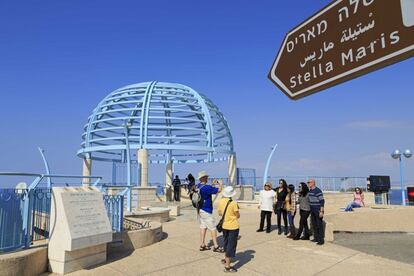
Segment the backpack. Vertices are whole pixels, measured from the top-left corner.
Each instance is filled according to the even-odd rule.
[[[203,184],[200,188],[196,188],[191,195],[191,199],[193,207],[197,209],[198,212],[203,206],[204,202],[204,201],[202,197],[201,196],[200,191],[203,186],[204,186]]]

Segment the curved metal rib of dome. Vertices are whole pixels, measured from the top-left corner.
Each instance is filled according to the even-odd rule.
[[[176,163],[206,162],[226,160],[230,154],[234,153],[233,142],[229,127],[222,113],[209,99],[189,87],[179,84],[154,81],[130,85],[117,89],[104,98],[89,117],[82,136],[83,141],[77,155],[81,157],[88,156],[95,160],[124,162],[127,140],[128,140],[130,149],[150,149],[150,163],[165,163],[170,160]]]

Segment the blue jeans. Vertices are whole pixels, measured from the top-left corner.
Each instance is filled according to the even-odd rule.
[[[353,201],[353,202],[350,203],[345,209],[346,212],[351,211],[353,211],[353,208],[360,208],[361,206]]]
[[[294,219],[295,215],[292,215],[289,211],[287,214],[289,226],[294,227]]]

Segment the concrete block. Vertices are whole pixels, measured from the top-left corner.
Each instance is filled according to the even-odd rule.
[[[49,259],[49,270],[59,274],[65,274],[93,266],[98,264],[105,263],[107,258],[107,243],[92,247],[90,247],[73,251],[64,251],[63,259],[57,260],[53,259]]]
[[[178,205],[171,205],[167,207],[170,209],[170,216],[179,216],[180,214],[180,206]]]

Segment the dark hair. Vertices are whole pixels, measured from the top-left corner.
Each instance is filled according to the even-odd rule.
[[[195,182],[195,179],[191,173],[190,174],[189,173],[187,177],[190,182]]]
[[[282,189],[285,191],[287,191],[287,183],[285,179],[280,179],[279,181],[279,185],[281,181],[282,183]]]
[[[363,191],[358,187],[355,188],[355,193],[356,193],[358,189],[361,195],[363,192]]]
[[[295,190],[295,186],[293,184],[289,184],[288,187],[289,200],[289,204],[292,204],[292,194],[293,194]]]
[[[174,177],[177,179],[179,179],[179,176],[177,175]]]
[[[299,193],[301,196],[305,196],[307,195],[309,191],[309,187],[308,186],[305,182],[300,182],[300,186]]]

